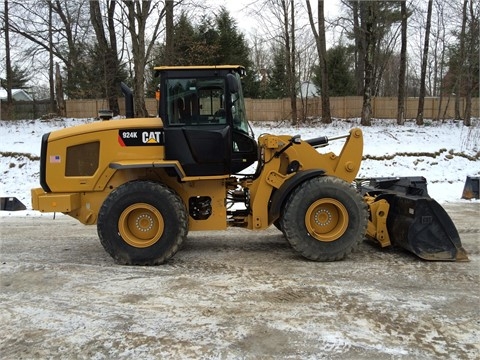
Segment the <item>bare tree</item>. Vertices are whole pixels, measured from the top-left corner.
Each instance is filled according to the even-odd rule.
[[[437,12],[438,22],[436,34],[435,49],[434,57],[435,61],[435,70],[436,68],[435,79],[434,94],[438,94],[439,99],[438,106],[438,110],[437,114],[436,119],[440,119],[443,105],[444,91],[443,81],[444,75],[445,58],[446,50],[445,44],[446,38],[446,34],[445,15],[444,11],[445,3],[440,0],[436,0],[435,5]],[[438,51],[441,51],[439,56]]]
[[[88,13],[84,11],[84,5],[86,0],[79,1],[74,4],[65,0],[47,1],[47,6],[51,7],[52,11],[58,16],[63,27],[63,35],[68,50],[65,54],[60,47],[58,53],[64,61],[67,72],[67,86],[68,95],[73,98],[80,98],[84,96],[82,90],[78,85],[82,80],[84,76],[82,69],[84,52],[83,51],[88,32]]]
[[[61,117],[66,115],[66,107],[64,98],[63,87],[62,77],[61,76],[59,64],[57,62],[56,66],[55,83],[55,90],[57,101],[57,105],[58,113]]]
[[[103,15],[100,6],[100,1],[90,1],[90,17],[92,25],[95,31],[99,53],[102,58],[102,62],[103,70],[104,79],[100,82],[104,87],[106,97],[109,105],[109,108],[116,116],[119,112],[118,95],[118,90],[120,87],[120,82],[117,75],[118,75],[120,64],[118,57],[117,40],[114,20],[116,1],[106,1],[106,16]],[[104,17],[106,20],[108,39],[104,26]]]
[[[57,113],[57,107],[55,99],[55,92],[54,69],[54,65],[53,42],[53,26],[52,28],[53,20],[53,12],[51,7],[49,7],[48,12],[48,48],[49,62],[48,66],[49,70],[48,79],[49,77],[49,88],[50,110],[51,113]]]
[[[290,96],[292,125],[296,125],[298,120],[297,109],[297,88],[296,84],[297,80],[296,71],[296,58],[295,35],[295,11],[294,0],[289,0],[291,13],[290,14],[290,32],[289,29],[289,7],[288,1],[281,0],[282,7],[284,15],[284,26],[285,48],[287,63],[287,70],[290,93]]]
[[[134,98],[135,116],[140,117],[146,117],[148,114],[145,104],[145,69],[148,63],[155,41],[158,41],[158,37],[161,31],[160,26],[161,22],[165,16],[165,8],[162,2],[158,1],[149,1],[145,0],[141,1],[123,0],[123,12],[127,18],[123,25],[127,27],[130,37],[132,50],[133,70],[133,86]]]
[[[81,0],[74,2],[66,0],[44,0],[37,2],[24,2],[8,1],[14,4],[16,9],[15,20],[12,24],[12,32],[24,38],[24,51],[32,61],[32,69],[38,70],[35,66],[35,59],[45,58],[46,53],[51,54],[47,58],[57,57],[64,65],[67,80],[65,85],[68,96],[72,98],[79,98],[83,97],[79,84],[84,77],[83,65],[84,61],[84,46],[89,36],[89,27],[88,14],[84,6],[86,0]],[[41,66],[46,67],[41,60]]]
[[[262,35],[254,34],[252,41],[251,55],[253,63],[255,73],[257,74],[259,82],[259,96],[264,98],[267,92],[269,75],[267,70],[273,66],[273,61],[272,56],[270,51],[265,47],[266,42]]]
[[[361,117],[361,124],[365,126],[371,126],[371,118],[372,112],[371,101],[373,93],[374,77],[374,65],[373,60],[376,49],[375,34],[376,14],[374,2],[368,2],[368,4],[364,3],[360,4],[361,9],[363,8],[365,12],[365,16],[362,19],[362,29],[364,32],[366,48],[365,47],[364,62],[365,65],[364,78],[363,103]]]
[[[312,96],[321,95],[313,92],[315,86],[312,81],[316,66],[318,65],[318,55],[313,35],[309,26],[307,27],[302,27],[296,31],[297,35],[296,47],[297,51],[296,59],[297,65],[297,70],[299,82],[299,91],[301,103],[301,109],[296,109],[300,114],[300,120],[307,123],[308,119],[310,102]]]
[[[399,2],[379,1],[342,0],[342,4],[352,15],[342,18],[338,25],[344,24],[344,30],[355,40],[355,71],[357,94],[363,96],[361,123],[367,126],[371,124],[372,109],[371,104],[373,97],[379,95],[382,86],[387,79],[383,77],[394,51],[399,33],[399,27],[392,26],[401,20],[399,8]],[[397,81],[397,77],[391,77],[389,86]]]
[[[355,69],[356,87],[356,91],[357,95],[363,94],[364,86],[365,59],[365,50],[366,48],[364,32],[363,31],[360,24],[360,10],[361,10],[359,1],[350,1],[348,2],[352,8],[353,20],[353,29],[355,45]]]
[[[465,83],[465,98],[466,96],[465,107],[464,124],[471,127],[472,94],[476,88],[478,94],[479,80],[478,81],[479,58],[479,49],[480,25],[480,6],[477,1],[470,0],[469,9],[468,13],[469,17],[463,19],[462,23],[467,21],[468,35],[465,40],[466,44],[466,59],[465,72],[466,76]]]
[[[424,103],[426,92],[426,73],[428,57],[429,45],[431,22],[432,14],[433,0],[428,0],[427,19],[426,24],[424,44],[422,60],[421,68],[420,89],[416,122],[417,125],[424,125]]]
[[[165,9],[166,29],[165,34],[166,32],[165,41],[165,65],[173,65],[174,53],[174,4],[173,0],[165,0]]]
[[[406,1],[401,1],[401,15],[402,19],[401,24],[401,44],[400,59],[398,95],[397,118],[397,125],[403,125],[405,121],[405,89],[406,67],[407,36],[407,18],[408,18]]]
[[[311,7],[310,1],[306,0],[306,4],[307,8],[310,25],[315,39],[318,54],[320,71],[321,73],[321,87],[322,109],[322,123],[332,123],[330,108],[329,85],[327,63],[327,57],[325,33],[324,0],[318,0],[317,4],[318,8],[318,12],[317,16],[318,20],[318,30],[316,29]]]
[[[296,33],[295,16],[295,0],[260,0],[255,3],[257,7],[255,11],[251,10],[266,30],[266,36],[271,43],[277,43],[271,47],[281,48],[285,58],[285,68],[287,88],[291,106],[291,118],[292,124],[296,124],[298,120],[297,111],[297,56],[295,38]]]
[[[460,120],[461,116],[460,107],[460,102],[461,90],[463,86],[463,81],[464,73],[463,71],[465,55],[465,40],[467,17],[468,0],[464,0],[463,3],[462,14],[462,18],[461,29],[459,39],[460,43],[459,55],[457,62],[457,66],[455,70],[456,74],[456,78],[454,86],[455,100],[455,118]]]
[[[12,70],[10,52],[10,41],[9,37],[10,31],[10,26],[8,0],[4,0],[4,23],[5,41],[6,63],[6,82],[7,100],[8,106],[7,113],[9,112],[12,101]]]

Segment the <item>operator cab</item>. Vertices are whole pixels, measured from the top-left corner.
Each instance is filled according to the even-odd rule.
[[[165,141],[165,154],[166,160],[178,160],[182,165],[187,176],[206,176],[236,174],[257,161],[257,144],[252,134],[249,133],[249,127],[246,116],[243,94],[241,84],[241,77],[245,71],[243,67],[223,65],[222,66],[182,67],[155,67],[160,78],[160,86],[159,115],[162,119],[164,125]]]

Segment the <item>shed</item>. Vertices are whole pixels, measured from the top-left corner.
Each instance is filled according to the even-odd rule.
[[[22,89],[12,89],[12,96],[13,100],[18,101],[33,101],[33,98],[26,92]],[[0,100],[7,100],[7,92],[4,88],[0,88]]]

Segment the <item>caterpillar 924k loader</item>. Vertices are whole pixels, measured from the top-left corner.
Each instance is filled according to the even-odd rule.
[[[318,152],[317,148],[326,146],[331,139],[324,137],[303,140],[298,136],[262,134],[256,142],[247,121],[241,84],[242,66],[158,67],[160,97],[158,117],[129,119],[133,114],[132,95],[125,86],[127,119],[91,123],[48,133],[43,136],[41,145],[40,188],[32,189],[32,207],[42,212],[62,212],[75,218],[84,224],[96,224],[100,240],[106,251],[120,264],[154,265],[163,263],[174,255],[189,231],[208,230],[222,230],[234,226],[255,230],[265,229],[273,224],[279,228],[295,250],[308,259],[323,261],[340,260],[355,249],[366,235],[378,241],[381,246],[398,245],[425,259],[438,260],[468,260],[454,225],[446,213],[426,192],[425,182],[420,179],[373,179],[355,181],[362,159],[363,144],[362,131],[356,127],[340,138],[346,139],[340,154]],[[256,163],[256,171],[251,174],[240,174]]]

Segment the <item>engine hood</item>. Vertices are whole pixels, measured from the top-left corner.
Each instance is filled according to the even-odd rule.
[[[122,129],[153,128],[163,128],[163,121],[159,118],[130,118],[126,119],[105,121],[97,121],[68,128],[52,131],[49,136],[49,142],[82,134],[94,133],[104,131]]]

